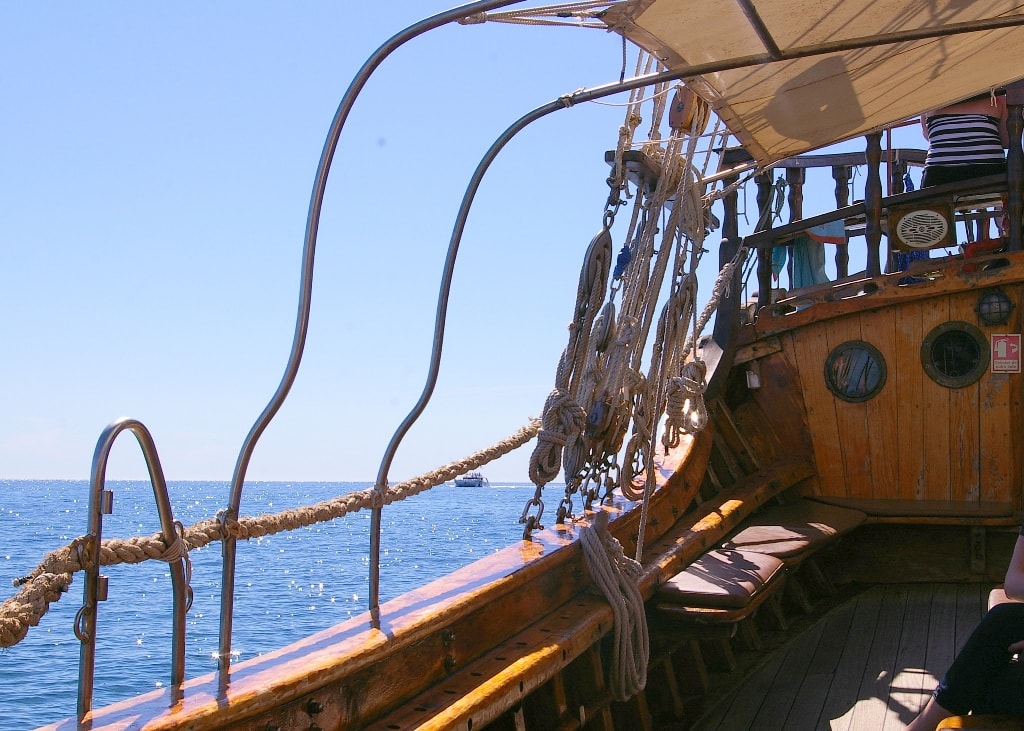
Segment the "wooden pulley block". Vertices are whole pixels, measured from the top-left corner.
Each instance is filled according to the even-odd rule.
[[[680,87],[676,91],[671,102],[669,112],[669,124],[672,130],[679,132],[688,132],[692,130],[696,134],[703,134],[709,120],[709,109],[706,102],[687,87]],[[696,120],[696,128],[693,127]]]

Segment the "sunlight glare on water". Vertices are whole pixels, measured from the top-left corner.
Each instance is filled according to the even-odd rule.
[[[232,656],[235,663],[265,653],[364,612],[368,586],[369,512],[360,512],[325,523],[238,543],[236,579],[236,608],[233,624]],[[528,484],[461,488],[445,485],[385,507],[382,526],[381,601],[386,601],[521,539],[519,517],[534,488]],[[140,564],[105,567],[103,573],[109,577],[109,597],[98,609],[94,708],[165,686],[170,674],[171,584],[167,565],[154,560]],[[22,731],[75,715],[80,646],[71,629],[82,600],[82,577],[77,574],[70,590],[14,648],[0,652],[0,730]],[[88,484],[83,481],[0,481],[0,581],[4,587],[33,570],[44,555],[87,531]],[[190,552],[194,601],[186,621],[186,674],[188,678],[215,671],[219,631],[221,554],[218,543]],[[369,483],[260,483],[247,484],[242,503],[242,514],[254,516],[316,503],[368,487]],[[159,523],[149,482],[111,481],[106,486],[115,493],[114,513],[103,518],[104,539],[157,534]],[[187,526],[214,516],[227,502],[229,483],[186,482],[168,484],[175,519]],[[9,587],[0,600],[14,596],[16,589]]]

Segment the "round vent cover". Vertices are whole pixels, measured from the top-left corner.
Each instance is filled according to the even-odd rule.
[[[899,221],[896,227],[896,233],[902,243],[913,248],[928,248],[935,245],[944,239],[948,231],[948,225],[943,215],[936,211],[923,209],[907,212]]]

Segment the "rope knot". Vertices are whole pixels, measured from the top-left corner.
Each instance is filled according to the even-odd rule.
[[[541,427],[537,434],[537,444],[530,460],[529,475],[534,484],[543,485],[557,478],[561,464],[561,450],[581,433],[586,423],[587,415],[583,408],[564,389],[556,388],[551,392],[545,405]]]
[[[219,534],[223,537],[237,539],[243,536],[237,516],[225,509],[221,509],[216,515],[216,519]]]

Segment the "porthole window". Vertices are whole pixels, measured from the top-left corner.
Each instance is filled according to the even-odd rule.
[[[886,381],[887,373],[885,361],[879,350],[865,341],[856,340],[843,343],[831,351],[825,363],[825,379],[828,387],[838,398],[851,402],[860,402],[868,400],[880,392]]]
[[[922,344],[921,351],[922,364],[926,373],[937,383],[949,388],[962,388],[977,382],[989,366],[988,341],[982,332],[972,324],[961,321],[951,321],[940,325],[931,330]]]

